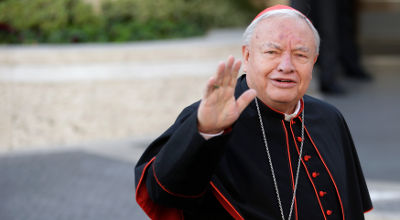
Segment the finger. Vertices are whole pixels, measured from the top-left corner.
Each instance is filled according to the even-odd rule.
[[[212,77],[208,80],[205,93],[203,99],[205,99],[210,96],[215,89],[216,84],[217,86],[216,77],[214,76]]]
[[[227,60],[226,63],[226,65],[224,73],[224,77],[223,84],[224,86],[229,85],[229,84],[231,80],[232,74],[231,76],[232,68],[233,64],[235,59],[234,58],[232,55],[230,55]]]
[[[250,89],[246,91],[237,99],[237,103],[239,114],[241,114],[241,113],[249,104],[256,96],[256,91],[254,89]]]
[[[222,86],[223,85],[224,75],[225,68],[225,64],[222,60],[218,65],[216,74],[215,79],[216,79],[215,81],[216,85]]]
[[[240,71],[241,64],[241,60],[237,60],[234,64],[232,70],[232,77],[230,82],[230,86],[233,87],[235,87],[239,71]]]

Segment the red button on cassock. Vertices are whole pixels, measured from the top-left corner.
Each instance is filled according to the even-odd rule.
[[[322,197],[326,195],[327,193],[323,191],[319,191],[319,196]]]
[[[320,175],[318,172],[313,172],[312,175],[313,178],[315,178]]]
[[[304,158],[305,161],[309,161],[311,158],[311,156],[307,155],[305,155]]]
[[[331,210],[327,210],[326,213],[327,215],[331,215],[333,212]]]
[[[297,141],[300,142],[302,141],[302,138],[301,137],[297,137]]]

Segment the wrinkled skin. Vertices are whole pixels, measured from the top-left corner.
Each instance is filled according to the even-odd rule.
[[[241,113],[246,107],[256,96],[267,105],[275,109],[285,113],[292,113],[296,107],[297,103],[306,92],[312,77],[312,70],[317,58],[313,33],[308,25],[304,21],[297,18],[283,16],[279,17],[273,17],[260,21],[255,28],[252,38],[249,44],[242,47],[243,64],[243,69],[247,74],[247,81],[250,89],[245,92],[236,100],[234,96],[236,81],[241,65],[241,61],[235,60],[231,55],[226,62],[221,62],[218,67],[215,75],[208,80],[205,93],[200,104],[197,116],[198,120],[198,128],[200,132],[212,134],[220,132],[233,124],[239,117]]]

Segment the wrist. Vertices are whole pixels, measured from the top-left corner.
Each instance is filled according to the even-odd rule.
[[[205,128],[199,124],[198,125],[198,130],[200,133],[207,134],[216,134],[220,133],[224,131],[224,129],[207,128]]]
[[[199,131],[199,134],[206,140],[208,140],[214,137],[222,135],[224,132],[224,130],[221,131],[217,133],[209,134],[211,133],[203,133]]]

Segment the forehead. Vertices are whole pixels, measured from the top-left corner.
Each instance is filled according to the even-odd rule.
[[[252,35],[251,43],[260,44],[265,44],[271,42],[282,44],[290,41],[291,44],[299,44],[310,47],[315,47],[314,42],[315,41],[313,33],[307,23],[303,20],[299,18],[291,16],[284,16],[275,16],[267,18],[259,22],[255,28],[253,36]]]

